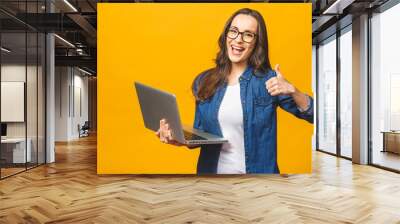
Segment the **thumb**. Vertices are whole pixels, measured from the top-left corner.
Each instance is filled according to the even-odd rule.
[[[280,65],[278,64],[276,64],[275,67],[275,71],[277,75],[278,78],[281,78],[282,76],[280,69]]]

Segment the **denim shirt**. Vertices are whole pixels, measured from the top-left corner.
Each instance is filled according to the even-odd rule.
[[[300,111],[292,97],[287,95],[275,96],[271,96],[268,92],[266,88],[265,82],[276,75],[275,71],[270,70],[264,74],[259,73],[255,73],[251,67],[247,67],[243,74],[239,77],[240,89],[240,95],[243,111],[243,123],[246,173],[279,173],[279,169],[277,163],[277,114],[276,110],[278,106],[297,117],[313,123],[313,99],[309,96],[309,107],[304,111]],[[226,90],[227,84],[226,82],[217,89],[213,96],[204,101],[197,101],[195,113],[194,128],[213,134],[223,137],[218,120],[218,114],[221,102]],[[198,159],[197,170],[197,174],[212,174],[217,173],[217,169],[220,152],[222,144],[201,145],[200,155]],[[194,90],[197,90],[199,84],[207,72],[203,72],[195,80]]]

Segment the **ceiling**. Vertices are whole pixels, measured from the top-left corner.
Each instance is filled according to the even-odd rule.
[[[2,51],[2,60],[17,62],[25,59],[25,55],[28,60],[37,56],[36,51],[43,49],[44,45],[36,40],[38,33],[49,32],[54,32],[57,36],[55,40],[56,65],[78,66],[96,74],[96,53],[97,5],[97,0],[20,0],[0,0],[0,17],[2,46],[13,50],[6,54]],[[63,39],[67,41],[72,44],[67,44]],[[26,30],[29,35],[24,35]]]
[[[67,0],[0,0],[0,21],[2,33],[2,46],[6,46],[13,49],[14,54],[26,54],[24,46],[26,41],[24,37],[25,30],[36,32],[55,32],[60,38],[55,38],[56,50],[56,65],[82,66],[96,73],[97,41],[97,2],[104,2],[113,3],[120,2],[124,3],[145,2],[195,2],[190,0],[186,1],[154,0],[156,1],[146,0]],[[313,42],[315,42],[333,32],[335,32],[337,21],[346,21],[345,17],[351,24],[351,17],[361,12],[378,7],[388,0],[275,0],[263,1],[259,0],[243,1],[221,0],[217,1],[209,0],[205,1],[194,1],[197,2],[267,2],[312,3]],[[29,37],[27,53],[33,52],[37,45],[35,41],[30,43],[32,37]],[[346,22],[342,22],[342,26],[346,26]],[[61,39],[67,40],[70,44],[67,43]]]

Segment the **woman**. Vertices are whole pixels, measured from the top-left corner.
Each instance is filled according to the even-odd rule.
[[[210,145],[202,145],[196,171],[200,174],[210,173],[227,174],[256,173],[279,173],[277,162],[277,143],[276,110],[278,106],[300,118],[313,123],[313,99],[301,92],[294,86],[284,79],[279,70],[279,64],[275,68],[275,72],[271,68],[268,53],[268,43],[266,26],[263,18],[260,13],[255,10],[245,8],[237,11],[229,18],[219,39],[220,50],[217,55],[215,67],[200,74],[194,81],[192,87],[193,93],[196,99],[196,107],[194,127],[216,135],[223,136],[227,139],[229,143]],[[156,134],[162,142],[177,145],[182,145],[175,141],[167,122],[163,118],[160,122],[160,128]],[[190,145],[186,147],[193,148],[197,146]]]

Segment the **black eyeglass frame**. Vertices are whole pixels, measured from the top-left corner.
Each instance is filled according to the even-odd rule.
[[[243,42],[250,43],[252,43],[256,38],[257,34],[249,31],[245,31],[241,32],[237,29],[235,28],[230,28],[229,30],[228,28],[227,34],[226,34],[228,38],[233,39],[235,39],[240,35]],[[244,39],[244,35],[242,35],[246,33],[254,35],[253,39],[250,41],[245,41]],[[236,36],[234,37],[230,37],[229,34],[230,31],[234,31],[237,32]]]

